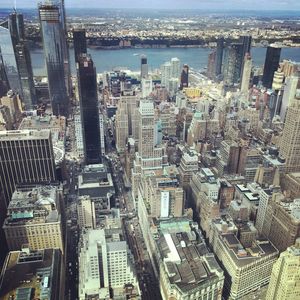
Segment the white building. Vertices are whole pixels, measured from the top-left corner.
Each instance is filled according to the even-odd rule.
[[[80,228],[94,228],[96,227],[95,220],[95,210],[94,203],[90,197],[90,196],[85,195],[87,196],[82,196],[78,198],[79,202],[77,206],[78,219],[78,223]]]
[[[80,114],[76,114],[74,115],[75,133],[76,147],[78,156],[82,156],[84,155],[83,150],[83,137],[82,133],[81,118]]]
[[[152,78],[148,78],[150,77],[146,78],[142,78],[141,80],[141,84],[142,98],[147,98],[152,92],[153,87]]]
[[[109,299],[109,287],[119,292],[116,293],[120,293],[120,288],[122,291],[125,285],[130,284],[135,288],[137,294],[139,295],[138,284],[133,264],[132,257],[126,242],[120,240],[121,229],[114,230],[96,229],[83,232],[80,243],[79,264],[79,300],[85,300],[93,297],[96,299]]]
[[[171,77],[172,71],[172,67],[170,62],[165,62],[161,67],[161,85],[167,88],[168,86],[168,82]]]
[[[249,53],[246,53],[245,57],[244,58],[244,65],[242,73],[241,88],[241,92],[246,94],[247,93],[248,93],[250,81],[252,68],[252,61],[251,57]]]
[[[181,69],[180,67],[181,63],[179,59],[177,58],[172,58],[171,61],[171,76],[172,78],[176,78],[179,79]]]

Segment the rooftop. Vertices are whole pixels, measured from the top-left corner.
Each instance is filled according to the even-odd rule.
[[[5,225],[18,225],[21,223],[38,223],[57,222],[59,219],[58,204],[58,200],[57,187],[53,186],[39,186],[29,189],[24,189],[20,188],[16,190],[13,194],[7,210],[8,216],[5,221]]]
[[[44,130],[16,130],[4,131],[0,131],[0,141],[19,140],[29,140],[48,139],[50,136],[50,130],[46,129]]]
[[[218,281],[223,277],[223,273],[212,253],[209,252],[204,241],[197,230],[191,227],[191,225],[188,220],[180,219],[173,220],[169,220],[165,222],[161,222],[159,232],[159,237],[157,241],[157,246],[159,250],[161,259],[163,262],[171,284],[177,285],[180,290],[184,292],[201,288],[207,284],[212,284],[213,280]]]
[[[272,254],[278,254],[278,250],[274,247],[270,241],[265,239],[255,240],[251,247],[244,248],[238,238],[235,232],[228,232],[224,231],[223,233],[219,231],[219,237],[224,246],[227,250],[228,253],[238,268],[245,266],[254,262],[256,262],[265,257]],[[252,232],[253,228],[250,224],[245,224],[242,229],[244,232],[247,231]],[[216,220],[218,221],[213,221],[214,226],[220,226],[220,220]]]
[[[53,299],[53,297],[58,296],[54,290],[58,289],[60,279],[57,275],[57,270],[59,267],[61,254],[60,254],[59,250],[49,249],[34,251],[28,252],[28,249],[24,252],[18,251],[9,252],[6,259],[1,275],[0,288],[0,300],[21,299],[39,299],[44,300],[49,299]]]

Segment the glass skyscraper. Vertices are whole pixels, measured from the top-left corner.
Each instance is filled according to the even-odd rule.
[[[7,76],[3,59],[1,51],[1,47],[0,50],[0,97],[5,96],[10,88],[9,83]]]
[[[100,147],[101,149],[100,136],[99,114],[98,103],[97,89],[96,76],[96,70],[90,55],[85,54],[81,54],[78,59],[77,69],[78,85],[80,102],[80,106],[82,129],[83,138],[84,154],[86,164],[96,164],[101,162]]]
[[[22,92],[22,99],[26,110],[31,110],[37,101],[35,89],[33,79],[33,75],[30,55],[25,38],[24,24],[23,15],[21,14],[14,13],[9,16],[9,28],[13,45],[17,68],[19,74]]]
[[[13,91],[19,93],[22,98],[22,93],[20,79],[17,69],[17,65],[14,53],[14,50],[10,32],[8,28],[8,22],[7,22],[0,24],[0,32],[1,50],[3,61],[5,68],[10,87]]]
[[[68,114],[69,99],[67,91],[65,65],[65,57],[66,39],[60,15],[60,6],[52,4],[39,4],[39,16],[40,20],[43,43],[48,79],[49,94],[53,112],[54,115],[62,115],[67,116]]]
[[[231,86],[239,82],[240,80],[242,70],[243,58],[243,44],[239,43],[233,43],[231,44],[225,48],[224,61],[224,68],[223,73],[224,77],[224,81],[226,85]]]

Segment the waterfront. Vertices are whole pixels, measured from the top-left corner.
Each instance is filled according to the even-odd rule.
[[[150,70],[158,69],[160,65],[174,57],[178,57],[183,65],[185,63],[197,70],[204,69],[207,65],[208,55],[211,50],[206,48],[162,48],[158,49],[154,48],[146,48],[142,49],[138,49],[125,49],[111,50],[89,49],[87,51],[91,54],[98,72],[108,71],[118,67],[127,68],[131,70],[139,70],[139,66],[140,62],[139,58],[141,54],[147,55]],[[46,75],[43,53],[43,49],[37,49],[31,52],[32,62],[34,74],[36,76],[41,76]],[[282,50],[281,59],[288,59],[300,62],[300,48],[283,48]],[[266,48],[252,48],[252,55],[255,66],[263,66],[265,58]],[[75,67],[73,49],[70,49],[70,57],[72,73],[75,74]]]

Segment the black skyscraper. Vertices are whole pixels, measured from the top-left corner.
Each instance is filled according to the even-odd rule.
[[[74,50],[75,62],[78,62],[79,56],[81,54],[87,53],[86,33],[85,29],[74,29],[73,32],[73,38]]]
[[[147,78],[148,76],[148,70],[147,57],[144,55],[142,55],[141,58],[141,78]]]
[[[83,139],[84,149],[84,153],[86,164],[94,164],[101,163],[100,146],[100,133],[99,118],[98,99],[97,95],[96,72],[93,62],[90,55],[85,54],[81,54],[78,60],[77,73],[79,88],[80,105]]]
[[[216,56],[215,61],[215,77],[221,75],[222,71],[223,52],[224,46],[224,39],[222,38],[220,38],[217,42]]]
[[[242,36],[243,52],[243,57],[245,57],[246,53],[250,53],[251,51],[252,36]]]
[[[243,51],[242,55],[243,55],[242,65],[241,72],[241,76],[242,76],[244,68],[244,59],[246,54],[249,53],[250,55],[251,51],[252,37],[253,36],[242,36],[241,39],[243,46]]]
[[[264,67],[263,76],[262,83],[263,81],[263,86],[267,88],[271,88],[275,71],[277,71],[279,65],[281,52],[281,48],[277,47],[269,46],[267,49],[265,62]]]
[[[189,67],[186,63],[183,67],[181,74],[180,83],[180,89],[182,90],[183,88],[187,88],[189,84]]]

